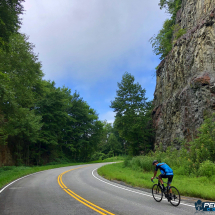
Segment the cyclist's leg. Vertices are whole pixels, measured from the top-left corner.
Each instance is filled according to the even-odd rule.
[[[158,176],[160,182],[163,186],[162,174]]]
[[[171,185],[173,179],[173,175],[169,175],[167,176],[168,180],[168,186],[172,186]]]
[[[169,187],[170,187],[173,179],[173,175],[169,175],[168,178],[168,184],[167,182],[168,186]],[[170,189],[169,191],[170,195],[172,193],[172,189]]]
[[[162,185],[163,191],[164,189],[164,184],[162,178],[166,178],[168,177],[164,174],[160,174],[158,177],[160,182]]]
[[[167,196],[168,202],[172,200],[172,189],[168,189],[170,188],[173,176],[171,175],[167,175],[168,180],[167,184],[167,188],[168,198]]]

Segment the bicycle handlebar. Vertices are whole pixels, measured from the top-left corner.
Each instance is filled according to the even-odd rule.
[[[159,178],[157,177],[155,178],[159,180]],[[154,183],[154,181],[152,179],[151,181]],[[166,183],[167,185],[167,182],[163,182]]]
[[[152,179],[151,181],[154,183],[154,181]],[[157,176],[156,179],[159,179]]]

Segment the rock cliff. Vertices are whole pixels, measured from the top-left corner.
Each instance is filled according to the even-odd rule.
[[[197,130],[203,122],[205,116],[208,116],[215,111],[215,23],[215,0],[182,0],[182,7],[177,14],[176,23],[187,30],[187,33],[176,41],[172,50],[169,54],[160,64],[156,74],[157,78],[156,87],[154,95],[154,103],[155,107],[153,111],[153,120],[156,132],[155,144],[163,143],[164,147],[169,146],[171,142],[175,142],[177,147],[181,146],[177,144],[178,138],[184,138],[189,141],[196,137]]]

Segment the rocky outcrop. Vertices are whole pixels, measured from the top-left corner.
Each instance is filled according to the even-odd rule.
[[[153,120],[156,132],[155,144],[163,143],[164,147],[168,146],[174,141],[179,148],[181,146],[177,144],[178,139],[184,138],[189,141],[196,137],[197,130],[204,121],[204,117],[215,111],[215,23],[215,0],[183,0],[182,7],[178,12],[176,21],[182,28],[186,28],[187,33],[177,40],[171,52],[160,64],[158,69],[156,72],[157,77],[156,88],[154,95],[154,102],[155,108],[153,111]]]

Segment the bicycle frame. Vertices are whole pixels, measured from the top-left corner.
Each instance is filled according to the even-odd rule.
[[[168,199],[169,197],[169,190],[170,192],[168,182],[163,182],[167,184],[167,185],[168,186],[164,187],[165,189],[165,193],[164,191],[165,197],[166,198]],[[162,191],[163,189],[163,186],[162,188],[161,183],[158,177],[155,178],[158,179],[158,186],[159,186]],[[154,183],[153,179],[152,182]]]
[[[152,194],[154,199],[158,202],[162,201],[163,196],[168,199],[168,203],[169,201],[173,206],[177,206],[179,205],[181,200],[179,191],[178,191],[176,187],[172,186],[169,185],[168,182],[163,182],[168,185],[166,187],[164,186],[165,189],[163,191],[163,186],[162,188],[161,183],[158,177],[155,178],[158,179],[158,183],[156,183],[152,180],[151,180],[154,184],[152,188]],[[156,186],[160,188],[158,190],[156,187]],[[159,198],[159,191],[161,195]],[[157,195],[158,193],[158,196],[155,195]]]

